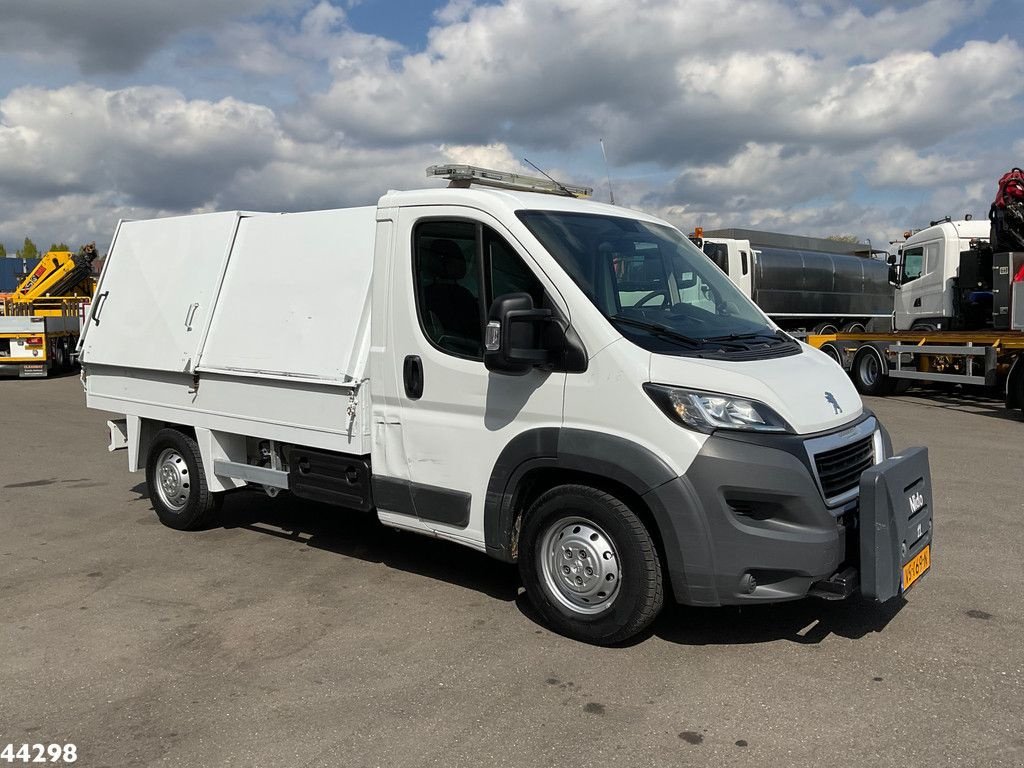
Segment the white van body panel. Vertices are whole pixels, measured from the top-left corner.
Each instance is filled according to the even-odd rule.
[[[82,341],[83,358],[95,364],[120,365],[159,371],[192,371],[200,350],[202,338],[239,223],[247,214],[228,212],[175,217],[153,221],[125,221],[120,224],[97,289],[93,310],[100,322],[87,324]],[[106,328],[117,328],[116,333],[105,333]]]
[[[372,207],[242,218],[216,303],[198,367],[199,371],[250,374],[262,377],[300,379],[333,383],[351,383],[365,378],[370,320],[370,287],[376,211]],[[299,267],[289,266],[288,255],[292,255]],[[301,250],[301,261],[294,257]]]

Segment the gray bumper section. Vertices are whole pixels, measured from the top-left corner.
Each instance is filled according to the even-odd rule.
[[[669,569],[677,601],[694,605],[714,605],[787,600],[805,596],[813,583],[833,575],[846,557],[845,526],[826,508],[807,466],[789,452],[713,434],[684,476],[663,485],[644,495],[660,522],[667,550],[676,545],[682,555],[681,570]]]

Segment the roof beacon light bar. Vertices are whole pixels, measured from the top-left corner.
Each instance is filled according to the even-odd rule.
[[[449,187],[466,188],[472,185],[487,186],[514,190],[573,196],[579,198],[591,197],[593,188],[558,183],[548,179],[460,164],[432,165],[426,169],[427,177],[447,178],[450,182]]]

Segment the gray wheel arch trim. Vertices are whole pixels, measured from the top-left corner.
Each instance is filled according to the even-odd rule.
[[[704,584],[691,584],[687,574],[710,573],[712,560],[708,530],[702,506],[685,483],[680,483],[676,472],[646,447],[621,437],[587,430],[551,427],[531,430],[519,434],[506,445],[495,464],[491,474],[485,499],[484,526],[486,548],[489,555],[505,562],[514,562],[513,543],[517,495],[522,479],[535,469],[560,469],[584,472],[606,478],[626,487],[645,502],[658,528],[657,534],[663,543],[667,569],[677,599],[691,600],[691,591],[702,592]]]

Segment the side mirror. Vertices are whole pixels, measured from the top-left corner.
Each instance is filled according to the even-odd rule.
[[[887,257],[886,262],[888,265],[893,266],[897,264],[897,258],[896,254],[889,254]]]
[[[490,307],[484,335],[484,363],[489,371],[514,375],[524,375],[536,366],[550,362],[551,354],[544,344],[544,325],[552,316],[551,309],[535,309],[532,297],[526,293],[513,293],[496,297]]]

